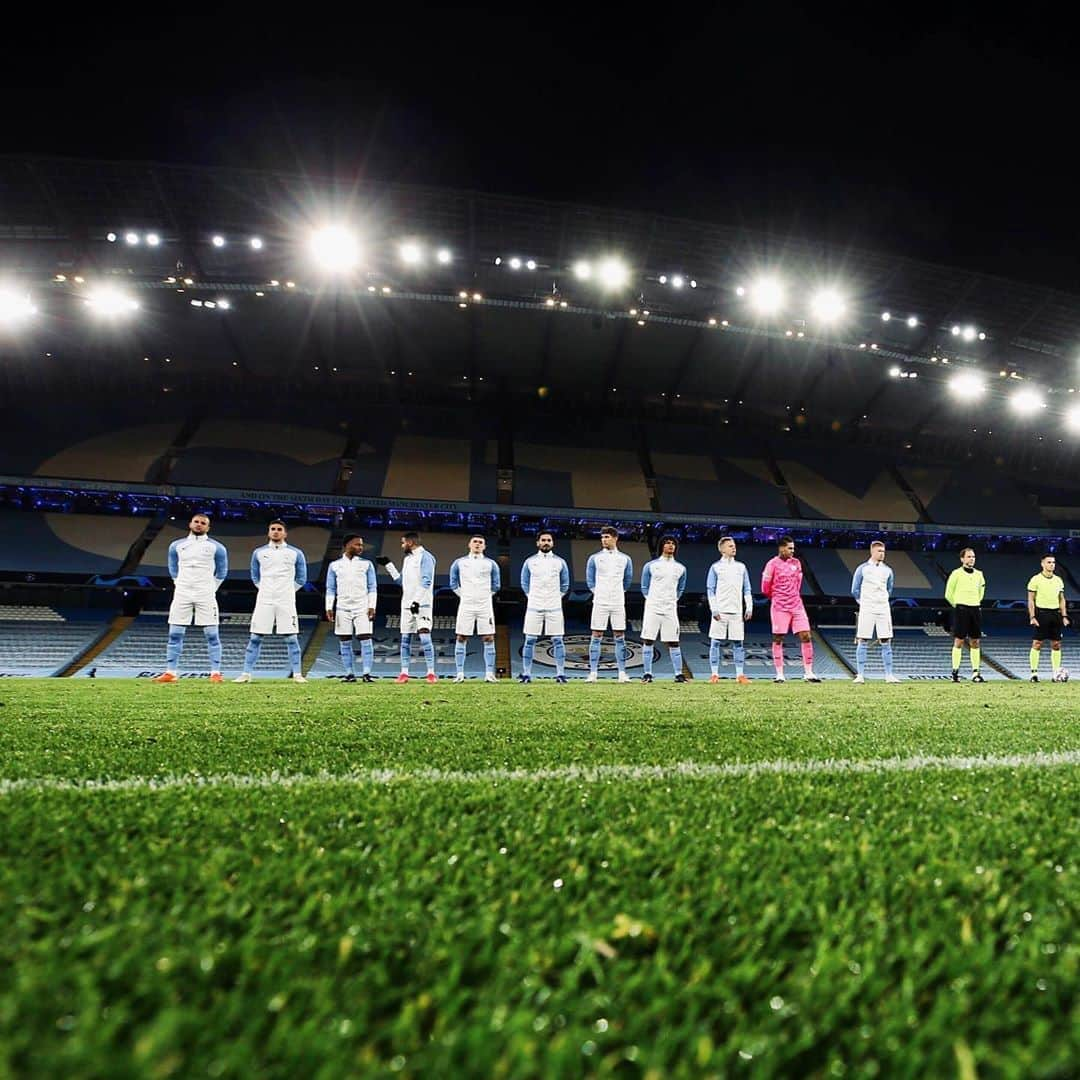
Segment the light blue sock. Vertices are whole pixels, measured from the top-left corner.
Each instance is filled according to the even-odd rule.
[[[455,659],[456,673],[460,675],[464,675],[464,668],[466,659],[467,643],[460,641],[455,641],[455,646],[454,653]]]
[[[618,671],[625,674],[627,654],[627,649],[625,636],[617,636],[615,640],[615,655]]]
[[[221,668],[223,650],[218,627],[204,627],[204,635],[207,645],[211,672],[220,672]]]
[[[891,676],[893,673],[893,655],[892,644],[891,641],[881,645],[882,660],[884,669],[886,676]]]
[[[411,634],[402,634],[400,642],[401,670],[407,673],[409,668],[411,653]]]
[[[251,674],[259,658],[261,647],[261,636],[256,634],[251,634],[245,653],[243,668],[244,673]]]
[[[531,676],[535,648],[537,637],[532,635],[526,635],[525,642],[522,652],[522,673],[526,676]]]
[[[183,645],[186,627],[171,625],[169,631],[167,649],[167,670],[176,673]]]
[[[347,675],[354,675],[354,652],[351,639],[339,641],[339,648],[344,670]]]
[[[738,642],[733,645],[733,654],[736,676],[744,675],[744,670],[746,654],[745,643]]]
[[[301,652],[297,635],[293,634],[285,636],[285,642],[288,652],[290,667],[290,674],[302,674],[302,669]]]
[[[430,674],[435,671],[435,649],[433,640],[430,634],[423,634],[421,638],[422,647],[427,667],[427,673]]]
[[[710,643],[709,659],[711,672],[712,675],[719,675],[719,667],[721,660],[721,643],[719,639],[712,639]]]
[[[653,645],[647,643],[643,645],[643,660],[644,674],[651,675],[653,663]]]
[[[681,648],[677,645],[669,646],[669,653],[674,672],[677,675],[682,673],[682,659]]]
[[[367,675],[371,673],[373,662],[373,641],[369,638],[361,640],[362,674]]]
[[[594,675],[598,673],[598,667],[601,654],[602,643],[602,639],[595,636],[590,638],[589,655],[590,672]]]
[[[562,636],[552,636],[553,652],[556,663],[556,675],[561,676],[564,674],[566,653],[564,639]]]
[[[495,673],[496,651],[495,643],[493,642],[484,642],[483,651],[485,670],[485,675],[492,675]]]
[[[857,671],[857,675],[864,675],[867,658],[867,644],[863,640],[857,643],[856,653]]]

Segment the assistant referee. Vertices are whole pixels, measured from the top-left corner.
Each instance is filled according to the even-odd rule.
[[[1044,641],[1049,640],[1051,644],[1051,659],[1053,675],[1057,677],[1062,665],[1061,648],[1062,629],[1069,624],[1062,578],[1056,575],[1056,557],[1048,553],[1041,559],[1041,572],[1031,578],[1027,587],[1029,621],[1035,629],[1030,655],[1031,681],[1038,682],[1038,671],[1040,655]]]

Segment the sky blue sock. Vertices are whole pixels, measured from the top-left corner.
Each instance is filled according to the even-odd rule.
[[[552,640],[554,657],[556,662],[556,675],[561,676],[564,674],[566,653],[564,639],[562,636],[553,636]]]
[[[204,635],[207,645],[211,671],[220,673],[221,667],[223,650],[218,627],[204,627]]]
[[[259,658],[261,647],[261,635],[251,634],[245,653],[243,668],[245,673],[251,674]]]
[[[373,662],[373,641],[369,638],[361,640],[362,673],[366,675],[371,673]]]
[[[467,648],[467,643],[462,641],[455,641],[454,655],[455,657],[456,673],[463,675],[466,658]]]
[[[421,635],[421,641],[424,655],[427,667],[427,673],[430,674],[434,672],[435,668],[435,652],[433,639],[430,634]]]
[[[341,640],[339,643],[339,648],[344,670],[349,675],[354,675],[354,652],[351,640]]]
[[[594,675],[598,673],[598,667],[601,654],[602,643],[602,639],[595,636],[590,638],[589,655],[590,672]]]
[[[710,643],[709,661],[710,661],[711,674],[718,675],[721,661],[721,643],[719,639],[713,639]]]
[[[886,676],[893,675],[893,656],[892,645],[891,641],[881,645],[882,660],[884,669]]]
[[[294,634],[285,636],[285,642],[288,652],[291,674],[302,674],[302,669],[301,652],[297,635]]]
[[[745,643],[738,642],[733,645],[733,654],[736,676],[743,675],[746,655]]]
[[[411,634],[402,634],[400,643],[401,669],[404,672],[408,672],[411,655]]]
[[[646,642],[643,646],[643,660],[644,674],[651,675],[653,663],[653,645]]]
[[[170,626],[169,631],[167,649],[167,670],[176,672],[181,653],[185,634],[185,626]]]
[[[858,641],[856,651],[857,674],[864,675],[867,658],[867,644],[863,641]]]
[[[525,642],[522,653],[522,673],[526,676],[531,676],[535,646],[537,640],[536,636],[526,635]]]
[[[484,642],[483,651],[485,670],[485,675],[492,675],[495,673],[496,651],[495,642]]]
[[[615,640],[615,655],[618,671],[621,673],[625,673],[627,654],[627,648],[625,636],[617,636]]]
[[[674,672],[677,675],[682,673],[682,659],[681,648],[677,645],[669,646],[669,653]]]

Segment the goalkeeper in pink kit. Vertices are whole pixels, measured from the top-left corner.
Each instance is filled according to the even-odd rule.
[[[762,578],[762,592],[771,602],[772,654],[776,675],[774,682],[784,682],[783,638],[789,632],[796,633],[800,639],[805,681],[815,683],[821,681],[813,671],[813,648],[808,617],[801,596],[803,573],[800,561],[794,557],[794,540],[786,535],[778,541],[778,554],[766,564]]]

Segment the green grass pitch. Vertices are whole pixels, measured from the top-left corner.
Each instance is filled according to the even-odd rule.
[[[1080,1074],[1080,687],[1046,685],[598,686],[256,684],[252,686],[51,681],[0,684],[0,1076],[204,1077],[475,1076],[741,1076],[1066,1077]]]

